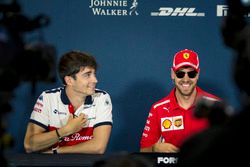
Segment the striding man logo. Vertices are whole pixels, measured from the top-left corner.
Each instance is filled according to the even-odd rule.
[[[134,15],[132,14],[139,15],[139,13],[137,11],[138,4],[137,0],[133,0],[132,5],[131,4],[129,15]]]

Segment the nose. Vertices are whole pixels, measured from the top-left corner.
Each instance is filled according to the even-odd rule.
[[[190,79],[187,72],[185,72],[185,74],[183,78],[185,80],[189,80]]]
[[[98,83],[98,81],[96,76],[95,74],[92,78],[92,80],[94,83]]]

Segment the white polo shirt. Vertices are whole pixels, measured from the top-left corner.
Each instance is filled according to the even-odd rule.
[[[87,125],[80,130],[80,131],[73,134],[65,137],[62,142],[59,143],[60,146],[67,145],[72,145],[92,139],[93,135],[93,128],[103,125],[111,125],[111,127],[113,123],[112,116],[112,104],[110,96],[108,93],[102,90],[96,89],[95,93],[91,96],[87,96],[84,103],[75,111],[75,115],[80,115],[78,114],[83,113],[88,116],[88,120]],[[66,97],[65,87],[60,87],[58,88],[49,90],[42,92],[38,98],[31,114],[30,121],[31,122],[38,125],[42,127],[48,131],[52,131],[59,128],[65,126],[68,120],[70,113],[69,108],[70,106],[70,102],[67,96]]]

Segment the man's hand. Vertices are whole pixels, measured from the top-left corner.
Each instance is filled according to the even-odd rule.
[[[87,116],[85,114],[81,113],[78,117],[73,117],[73,114],[70,114],[69,118],[66,125],[64,125],[66,126],[62,128],[64,129],[63,132],[63,136],[67,136],[71,134],[75,133],[79,131],[86,125],[88,120],[87,121]]]
[[[152,147],[153,151],[154,152],[159,152],[174,153],[179,152],[179,148],[174,145],[170,143],[160,143],[162,142],[154,144],[153,149]]]

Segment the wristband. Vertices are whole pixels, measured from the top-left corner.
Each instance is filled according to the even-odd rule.
[[[55,130],[59,141],[60,143],[63,139],[63,137],[61,137],[58,131],[58,129]]]
[[[53,154],[57,154],[58,152],[57,151],[58,147],[54,148],[52,148],[52,150]]]

